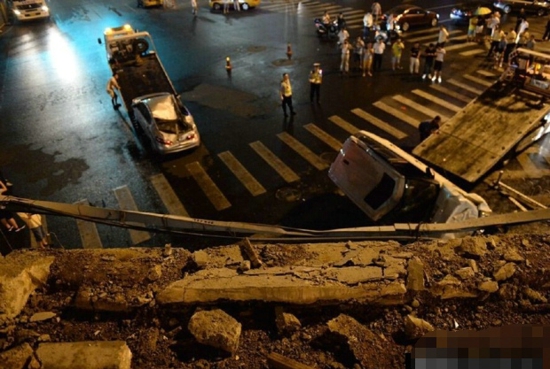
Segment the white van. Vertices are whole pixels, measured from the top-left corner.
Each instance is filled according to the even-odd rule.
[[[12,0],[9,2],[11,10],[17,19],[18,21],[37,20],[35,19],[49,18],[50,14],[49,9],[44,0]]]

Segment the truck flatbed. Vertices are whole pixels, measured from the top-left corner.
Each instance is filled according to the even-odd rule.
[[[143,55],[136,61],[132,61],[114,65],[112,66],[113,70],[117,72],[121,95],[127,110],[130,111],[131,104],[133,99],[139,97],[147,95],[156,92],[168,92],[177,95],[175,90],[157,56],[155,52],[151,52]]]
[[[498,81],[440,127],[438,134],[433,134],[415,148],[413,154],[426,162],[453,174],[469,182],[473,183],[477,181],[518,145],[518,143],[537,128],[548,109],[547,105],[536,107],[541,100],[540,96],[517,88],[509,89],[503,91]]]

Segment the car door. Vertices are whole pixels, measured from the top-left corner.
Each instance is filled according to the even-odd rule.
[[[140,126],[144,132],[146,136],[153,141],[155,136],[155,129],[152,117],[148,107],[142,102],[141,102],[136,105],[137,113],[136,118]]]

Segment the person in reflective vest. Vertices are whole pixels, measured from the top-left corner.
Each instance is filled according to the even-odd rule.
[[[310,101],[312,104],[315,96],[317,104],[320,104],[320,89],[322,82],[322,71],[320,67],[320,63],[314,63],[314,68],[310,72],[309,76],[310,88]]]

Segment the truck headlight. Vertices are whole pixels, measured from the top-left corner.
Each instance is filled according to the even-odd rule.
[[[21,13],[19,10],[15,9],[13,11],[15,15],[20,15]]]
[[[49,11],[48,7],[46,5],[42,5],[44,6],[41,6],[41,10],[46,12]]]

